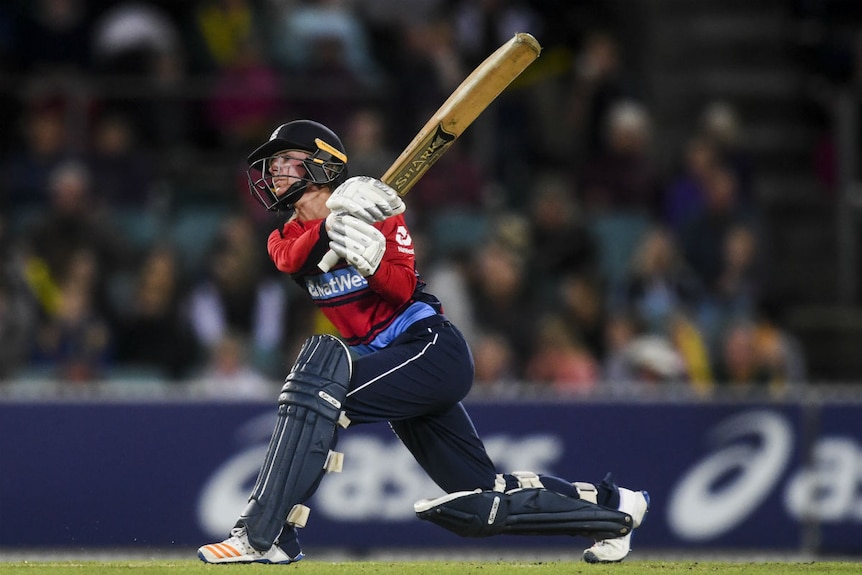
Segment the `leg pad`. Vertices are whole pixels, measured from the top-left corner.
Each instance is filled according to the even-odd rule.
[[[250,543],[258,550],[265,551],[269,549],[287,521],[288,525],[303,526],[308,516],[308,508],[302,505],[314,492],[325,472],[338,470],[341,463],[340,455],[332,450],[337,440],[336,428],[343,419],[343,406],[352,372],[352,365],[348,349],[343,342],[329,335],[314,335],[306,341],[280,393],[277,421],[264,462],[246,508],[238,523],[246,526]]]
[[[483,537],[501,534],[538,535],[564,535],[583,536],[598,540],[619,537],[628,534],[632,528],[632,517],[626,513],[602,507],[588,501],[563,495],[543,488],[525,488],[503,493],[495,491],[467,491],[454,493],[432,500],[421,500],[413,506],[418,517],[435,523],[459,535],[467,537]]]

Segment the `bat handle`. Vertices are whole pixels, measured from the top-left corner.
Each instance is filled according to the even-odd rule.
[[[319,269],[324,272],[328,272],[331,268],[337,264],[339,257],[334,251],[330,249],[327,253],[323,256],[318,264]]]

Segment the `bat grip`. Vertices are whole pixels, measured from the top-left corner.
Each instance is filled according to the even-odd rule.
[[[324,272],[328,272],[331,268],[337,264],[339,257],[334,251],[330,249],[326,253],[321,259],[318,265],[319,269]]]

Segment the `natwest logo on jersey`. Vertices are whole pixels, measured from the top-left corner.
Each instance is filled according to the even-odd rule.
[[[305,281],[307,291],[314,300],[326,300],[352,293],[359,291],[368,286],[367,281],[354,267],[349,267],[316,276],[307,277]]]

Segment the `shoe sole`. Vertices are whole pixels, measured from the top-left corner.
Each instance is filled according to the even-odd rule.
[[[584,552],[583,557],[584,561],[591,564],[604,564],[621,563],[631,552],[631,541],[633,538],[635,529],[632,529],[630,536],[631,538],[629,542],[629,552],[624,556],[619,559],[609,560],[601,559],[592,552],[588,550]],[[650,506],[650,497],[648,491],[641,491],[641,493],[644,498],[646,507],[637,526],[640,527],[646,519]]]
[[[605,560],[599,559],[596,555],[591,552],[585,552],[583,557],[584,561],[590,564],[604,564],[621,563],[624,558],[616,560]]]
[[[296,557],[285,561],[275,562],[268,559],[254,559],[250,560],[236,559],[228,559],[217,561],[210,561],[205,557],[203,553],[199,551],[197,554],[198,558],[203,562],[207,564],[217,565],[222,564],[253,564],[255,563],[260,564],[285,565],[297,562],[304,558],[304,554],[302,553]]]

